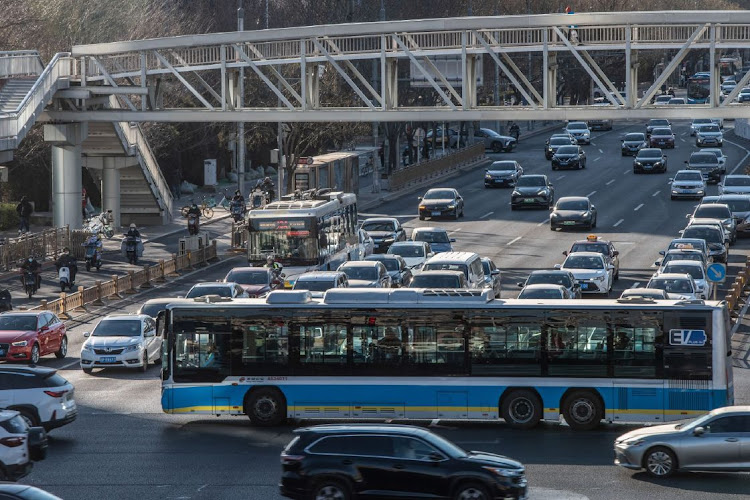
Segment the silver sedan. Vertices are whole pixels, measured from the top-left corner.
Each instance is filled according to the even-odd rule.
[[[634,470],[645,469],[648,474],[657,478],[667,477],[677,470],[692,471],[718,471],[729,472],[750,471],[750,406],[731,406],[717,409],[688,423],[664,425],[643,428],[629,432],[619,437],[614,444],[615,464]]]

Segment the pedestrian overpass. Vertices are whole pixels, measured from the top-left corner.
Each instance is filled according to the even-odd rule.
[[[79,203],[80,178],[67,173],[79,164],[102,168],[104,191],[112,192],[118,167],[134,161],[97,153],[85,145],[94,127],[106,122],[110,136],[124,137],[123,152],[140,151],[139,166],[162,210],[173,201],[156,167],[142,158],[147,147],[135,124],[142,121],[183,122],[473,121],[496,120],[643,119],[656,115],[672,119],[704,117],[742,118],[750,116],[749,108],[734,102],[741,89],[750,82],[749,72],[723,100],[719,97],[721,55],[750,49],[750,11],[656,11],[451,18],[333,25],[208,34],[75,46],[70,53],[56,55],[39,76],[24,100],[28,105],[0,117],[0,150],[12,150],[35,121],[44,121],[46,138],[53,143],[53,177],[55,208],[64,207],[65,214],[54,221],[75,223],[72,197]],[[652,99],[692,52],[700,50],[710,76],[710,94],[707,104],[653,108]],[[607,100],[608,105],[565,105],[557,94],[560,64],[575,64]],[[494,84],[487,69],[496,70],[523,98],[524,105],[502,106],[479,98],[482,85]],[[639,76],[640,59],[655,54],[664,60],[660,74]],[[604,60],[619,59],[620,78],[607,71]],[[648,82],[648,87],[641,92],[639,82]]]

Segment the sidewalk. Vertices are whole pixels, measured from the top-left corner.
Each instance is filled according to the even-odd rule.
[[[372,175],[361,178],[359,192],[357,195],[358,201],[358,211],[363,212],[372,209],[382,204],[398,198],[402,196],[423,190],[427,186],[445,180],[461,173],[469,172],[478,168],[482,168],[491,160],[487,159],[483,161],[464,167],[460,169],[451,171],[420,184],[414,185],[408,188],[396,191],[381,190],[380,192],[373,192],[372,187]],[[528,138],[557,131],[562,128],[562,122],[553,122],[552,124],[538,127],[529,131],[525,125],[521,125],[521,133],[519,137],[519,143]]]

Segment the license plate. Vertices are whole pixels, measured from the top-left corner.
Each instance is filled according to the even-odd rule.
[[[535,200],[532,198],[527,198],[523,200],[525,201],[523,202],[528,203],[533,203]]]
[[[581,290],[588,290],[589,288],[589,284],[587,283],[581,283],[580,286]]]
[[[5,349],[0,349],[0,357],[4,357],[6,354],[6,353]]]
[[[679,191],[683,194],[691,194],[692,192],[692,190],[684,189]]]
[[[564,220],[563,225],[575,225],[575,221],[565,221]]]
[[[112,356],[107,356],[109,357],[101,357],[100,359],[100,363],[115,363],[116,361],[116,357]]]
[[[440,216],[441,214],[441,212],[439,211],[432,211],[432,216]]]

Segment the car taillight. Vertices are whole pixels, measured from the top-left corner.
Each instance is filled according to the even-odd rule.
[[[0,444],[10,448],[17,447],[23,445],[25,441],[25,437],[8,437],[0,439]]]
[[[281,465],[290,465],[299,464],[305,457],[302,455],[297,455],[281,454]]]
[[[60,398],[64,396],[68,391],[67,390],[59,391],[53,391],[45,390],[44,393],[54,398]]]

